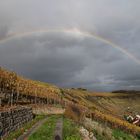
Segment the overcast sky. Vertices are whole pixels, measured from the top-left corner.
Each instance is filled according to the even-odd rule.
[[[62,87],[82,87],[98,91],[110,91],[120,89],[140,89],[140,64],[134,61],[132,57],[128,57],[126,54],[106,43],[95,38],[89,37],[77,32],[84,32],[92,34],[96,34],[101,37],[112,42],[117,45],[137,59],[139,62],[140,58],[140,0],[0,0],[0,66],[15,71],[19,74],[29,78],[55,84]],[[60,29],[71,30],[71,32],[54,31]],[[15,34],[20,34],[18,36],[5,40],[10,36]],[[37,32],[40,30],[51,30],[48,32]],[[29,34],[28,32],[33,32]]]

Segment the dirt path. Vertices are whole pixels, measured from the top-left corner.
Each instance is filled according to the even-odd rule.
[[[18,136],[20,137],[16,139],[18,140],[27,140],[29,136],[31,136],[36,130],[37,132],[37,130],[42,124],[46,122],[47,118],[46,116],[46,118],[38,122],[34,125],[33,126],[33,127],[26,132],[25,132],[20,136]]]
[[[57,120],[59,121],[57,121],[55,130],[54,135],[54,140],[62,140],[62,136],[63,126],[63,119],[61,118],[59,119]]]

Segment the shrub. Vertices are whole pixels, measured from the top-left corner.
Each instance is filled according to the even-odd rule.
[[[69,104],[71,105],[69,105],[66,107],[65,116],[77,122],[81,122],[83,120],[84,114],[81,108],[77,105]]]

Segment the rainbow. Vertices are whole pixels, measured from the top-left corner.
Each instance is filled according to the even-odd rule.
[[[111,47],[116,49],[118,50],[125,55],[131,59],[135,62],[140,65],[140,60],[137,58],[132,54],[125,49],[116,44],[111,41],[100,36],[99,35],[84,31],[82,31],[76,28],[70,29],[66,29],[62,28],[60,29],[50,29],[40,30],[36,30],[28,32],[16,33],[8,35],[7,37],[0,40],[0,44],[3,43],[7,42],[9,40],[18,38],[28,36],[32,34],[39,33],[50,33],[48,32],[54,33],[52,32],[57,33],[58,31],[58,33],[60,32],[73,35],[73,36],[76,35],[74,36],[86,37],[90,38],[95,39],[102,42],[106,44],[108,44],[109,48],[111,45]]]

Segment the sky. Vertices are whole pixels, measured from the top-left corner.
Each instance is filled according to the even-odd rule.
[[[0,0],[0,66],[16,72],[21,75],[32,79],[50,83],[57,85],[57,86],[69,88],[74,87],[74,88],[81,87],[96,91],[110,91],[122,89],[131,90],[131,89],[140,90],[140,0],[62,0]]]

